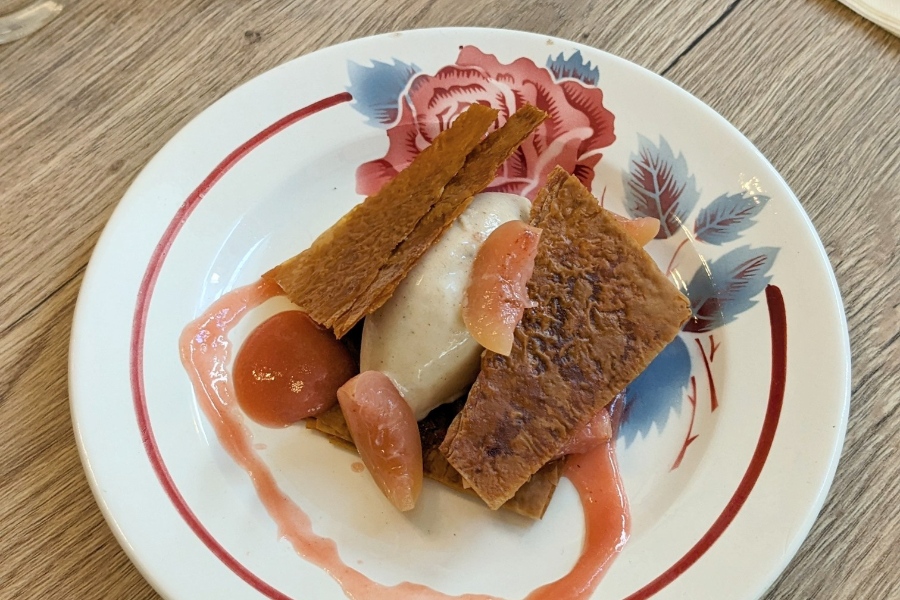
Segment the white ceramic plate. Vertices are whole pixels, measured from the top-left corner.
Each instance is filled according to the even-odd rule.
[[[83,283],[74,324],[70,361],[72,411],[82,458],[99,504],[124,549],[154,587],[169,599],[343,598],[341,590],[328,574],[297,557],[263,509],[246,474],[230,460],[199,410],[176,346],[181,329],[221,295],[301,250],[382,180],[429,140],[438,123],[474,100],[510,107],[527,100],[552,109],[553,129],[544,148],[529,147],[528,159],[507,170],[498,187],[532,195],[544,173],[557,163],[577,172],[613,211],[664,216],[663,237],[649,244],[649,251],[691,298],[698,317],[631,388],[628,414],[616,444],[634,520],[631,539],[594,595],[606,600],[673,599],[756,599],[764,592],[794,554],[820,509],[836,468],[847,421],[850,348],[839,293],[823,248],[798,201],[775,170],[743,136],[708,107],[673,84],[627,61],[573,42],[520,32],[477,29],[434,29],[391,34],[349,42],[293,60],[234,90],[191,122],[146,166],[121,202],[98,244]],[[394,511],[365,474],[350,470],[354,457],[298,426],[279,431],[252,426],[260,452],[286,493],[311,516],[316,532],[334,539],[345,562],[381,583],[420,582],[452,595],[475,592],[515,599],[567,572],[581,552],[583,514],[573,487],[564,479],[544,519],[534,524],[487,510],[470,499],[430,482],[411,517]],[[237,345],[261,310],[235,335]]]

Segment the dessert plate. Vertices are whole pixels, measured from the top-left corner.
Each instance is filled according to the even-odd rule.
[[[734,127],[687,92],[634,64],[578,43],[516,31],[448,28],[393,33],[344,43],[288,62],[244,84],[208,108],[174,137],[142,171],[118,206],[95,249],[78,301],[69,356],[72,414],[84,466],[100,507],[122,546],[147,579],[167,599],[343,599],[339,573],[330,574],[299,557],[268,516],[247,473],[230,459],[199,409],[179,356],[178,341],[183,327],[229,290],[252,282],[273,265],[294,254],[405,165],[457,114],[476,101],[511,111],[528,101],[552,113],[547,144],[526,141],[519,159],[507,164],[491,188],[533,197],[547,172],[559,163],[586,183],[607,208],[631,216],[655,216],[663,221],[660,235],[647,250],[690,299],[695,317],[631,387],[616,447],[632,514],[632,537],[593,594],[598,600],[758,599],[793,556],[820,510],[837,466],[847,421],[850,373],[848,335],[839,293],[823,247],[799,202],[772,166]],[[427,481],[416,510],[404,515],[394,510],[365,473],[351,467],[357,458],[301,426],[268,429],[249,423],[257,452],[286,496],[308,515],[315,533],[333,540],[345,564],[384,587],[412,581],[453,597],[473,593],[514,600],[570,571],[583,546],[584,522],[577,494],[565,478],[541,522],[487,509],[477,501]],[[285,305],[272,300],[247,316],[230,341],[237,347],[253,325]]]

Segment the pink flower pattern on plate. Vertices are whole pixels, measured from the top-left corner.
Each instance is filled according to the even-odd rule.
[[[489,105],[501,111],[494,128],[501,126],[511,114],[528,102],[548,112],[550,116],[502,167],[488,190],[520,194],[533,199],[549,172],[558,164],[574,174],[589,188],[594,178],[594,169],[602,155],[601,150],[615,141],[613,114],[604,107],[602,90],[575,77],[563,77],[557,80],[547,68],[539,67],[530,59],[520,58],[507,65],[473,46],[461,47],[456,64],[444,67],[432,75],[419,73],[412,77],[399,99],[399,113],[387,131],[390,143],[387,154],[382,158],[365,163],[357,169],[357,192],[368,197],[405,167],[469,106],[476,103]]]

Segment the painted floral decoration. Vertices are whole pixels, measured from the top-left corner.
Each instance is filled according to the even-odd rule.
[[[350,91],[355,100],[354,107],[368,118],[368,124],[386,129],[390,145],[385,157],[362,164],[357,170],[357,193],[371,195],[404,168],[469,106],[475,103],[489,105],[501,111],[493,128],[499,127],[522,105],[529,102],[551,115],[502,167],[488,190],[520,194],[533,199],[549,172],[558,164],[573,173],[589,188],[594,178],[594,169],[602,155],[601,150],[615,141],[613,114],[603,106],[603,92],[597,86],[600,72],[576,52],[567,59],[548,57],[546,67],[539,67],[530,59],[520,58],[507,65],[473,46],[461,47],[456,63],[440,69],[432,75],[423,73],[417,66],[394,60],[392,64],[374,61],[371,67],[349,62]]]
[[[648,435],[653,425],[662,430],[673,412],[680,413],[686,395],[691,412],[688,430],[681,450],[671,468],[678,469],[689,446],[697,437],[693,430],[698,401],[697,377],[693,373],[690,347],[695,347],[705,374],[711,414],[719,408],[720,401],[717,394],[712,366],[722,341],[716,341],[714,331],[734,320],[757,303],[755,299],[772,279],[769,273],[779,249],[772,247],[753,248],[743,244],[714,259],[705,259],[689,279],[676,278],[677,283],[691,302],[692,317],[684,326],[682,334],[668,346],[627,389],[625,415],[620,432],[628,445],[639,435]],[[658,145],[639,134],[637,153],[631,154],[628,172],[623,173],[626,209],[631,217],[649,216],[659,219],[661,224],[657,239],[684,237],[675,249],[665,274],[670,274],[677,263],[678,254],[688,242],[720,246],[735,242],[751,226],[770,198],[750,189],[722,194],[700,208],[692,226],[689,220],[702,194],[682,152],[677,154],[662,135]]]

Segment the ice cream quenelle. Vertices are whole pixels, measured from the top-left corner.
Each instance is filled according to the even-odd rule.
[[[460,397],[478,376],[482,348],[468,332],[462,317],[463,300],[470,278],[473,263],[481,245],[494,229],[508,221],[529,219],[530,203],[525,197],[501,193],[482,193],[475,196],[471,204],[436,243],[419,261],[386,304],[366,318],[363,331],[360,361],[361,371],[380,371],[389,377],[413,410],[417,419],[422,419],[435,407]]]

